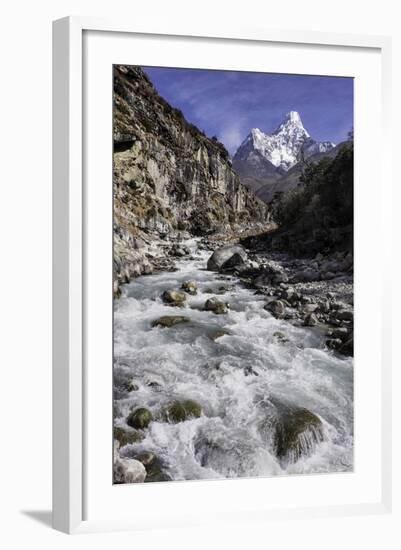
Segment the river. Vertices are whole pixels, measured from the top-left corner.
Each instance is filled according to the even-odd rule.
[[[132,408],[145,407],[151,411],[155,419],[145,431],[145,439],[126,447],[125,454],[130,457],[146,450],[155,454],[172,480],[227,478],[348,471],[353,470],[353,360],[325,349],[323,335],[315,328],[296,327],[286,321],[276,319],[264,308],[265,298],[242,285],[238,279],[205,270],[211,252],[197,249],[197,242],[194,238],[186,244],[191,248],[194,259],[177,261],[178,270],[139,277],[122,287],[122,297],[115,301],[114,322],[114,348],[115,426],[126,427],[125,420]],[[305,408],[317,415],[323,423],[324,440],[314,446],[313,452],[295,461],[280,462],[260,428],[266,417],[266,405],[271,398]],[[173,399],[192,399],[202,404],[203,416],[175,424],[166,423],[159,416],[160,410]],[[187,279],[198,283],[198,295],[188,296],[184,307],[178,308],[166,305],[160,296],[167,289],[178,289]],[[214,295],[230,303],[229,313],[220,315],[202,309],[205,301]],[[152,322],[163,315],[185,315],[191,321],[170,328],[152,327]],[[211,333],[222,328],[229,333],[215,340],[210,337]],[[136,384],[136,391],[125,392],[121,389],[129,380]],[[217,290],[224,284],[233,285],[222,297]]]

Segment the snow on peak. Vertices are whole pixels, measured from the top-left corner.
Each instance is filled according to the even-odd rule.
[[[300,116],[297,111],[290,111],[285,116],[283,120],[274,132],[270,134],[266,134],[258,128],[253,128],[243,143],[237,151],[236,155],[240,160],[244,160],[250,151],[256,151],[275,166],[284,170],[288,170],[298,162],[301,150],[309,156],[318,152],[325,152],[336,146],[330,142],[317,142],[311,138],[308,132],[304,127]]]
[[[286,114],[285,119],[286,120],[293,122],[299,123],[302,125],[301,117],[297,111],[290,111],[290,112]]]

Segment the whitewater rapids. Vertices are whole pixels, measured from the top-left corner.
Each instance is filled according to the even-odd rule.
[[[235,277],[224,276],[206,270],[206,264],[211,252],[198,250],[196,239],[185,243],[191,248],[194,259],[177,262],[178,271],[143,276],[122,287],[122,297],[115,301],[114,320],[114,396],[115,426],[126,427],[125,420],[132,408],[146,407],[156,416],[165,404],[175,399],[192,399],[202,404],[203,416],[175,424],[153,420],[146,430],[144,439],[127,447],[126,453],[131,456],[147,450],[153,453],[163,462],[165,472],[174,480],[187,480],[353,471],[353,359],[341,356],[325,349],[324,337],[317,329],[296,327],[285,321],[276,319],[264,309],[265,298],[242,286]],[[305,408],[319,416],[323,423],[324,440],[317,444],[312,454],[285,464],[276,457],[269,443],[259,429],[266,417],[265,403],[271,398]],[[186,306],[177,308],[166,305],[161,299],[162,292],[169,289],[179,289],[184,281],[195,281],[198,286],[197,296],[187,295]],[[219,315],[202,310],[205,301],[213,295],[230,303],[231,309],[227,314]],[[152,322],[164,315],[183,315],[190,318],[190,322],[168,328],[152,327]],[[230,333],[214,341],[207,335],[221,328]],[[129,394],[121,390],[124,384],[131,381],[139,387]],[[222,296],[216,290],[226,283],[234,286]],[[286,339],[277,340],[276,332],[282,333]],[[216,294],[204,293],[214,288]]]

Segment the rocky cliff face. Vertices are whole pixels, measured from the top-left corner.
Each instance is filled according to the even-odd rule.
[[[116,278],[119,282],[151,270],[156,251],[151,249],[159,239],[164,239],[168,236],[177,237],[183,232],[193,235],[201,235],[219,232],[229,232],[236,229],[265,224],[269,218],[268,208],[242,184],[231,166],[227,152],[222,144],[207,137],[194,126],[187,122],[180,111],[172,107],[160,96],[141,68],[130,66],[114,66],[114,249]]]

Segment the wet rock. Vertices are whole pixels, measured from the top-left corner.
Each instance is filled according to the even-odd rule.
[[[220,285],[217,290],[217,293],[222,294],[223,294],[232,290],[233,289],[233,285],[225,284],[224,285]]]
[[[162,297],[163,301],[169,304],[169,305],[178,306],[182,306],[186,300],[186,296],[184,292],[182,292],[175,290],[168,290],[163,293]]]
[[[332,338],[337,339],[341,339],[339,340],[343,341],[347,340],[350,332],[346,327],[340,327],[329,332],[329,334]]]
[[[122,447],[128,444],[131,444],[139,442],[143,440],[144,436],[142,433],[134,430],[126,430],[121,427],[114,427],[113,433],[114,437],[114,440],[119,442]]]
[[[162,389],[162,384],[156,381],[148,381],[146,385],[151,388],[155,390],[156,391],[161,391]]]
[[[145,481],[146,482],[161,482],[172,481],[172,477],[166,472],[164,471],[159,467],[155,465],[151,468],[147,474]]]
[[[259,376],[259,373],[251,366],[246,366],[244,369],[244,375],[247,376],[253,375],[254,376]]]
[[[293,463],[299,460],[303,456],[307,456],[312,454],[317,444],[324,439],[322,422],[319,417],[307,409],[274,401],[273,409],[270,410],[269,416],[261,426],[262,432],[272,434],[271,441],[274,451],[278,458],[285,462],[289,462]]]
[[[146,475],[146,470],[143,464],[139,461],[134,459],[128,458],[117,458],[114,463],[113,476],[114,483],[118,484],[125,483],[141,483],[145,481]]]
[[[264,310],[265,309],[271,313],[274,317],[279,318],[279,319],[284,317],[286,311],[286,307],[283,301],[279,300],[272,300],[264,306]]]
[[[154,464],[156,460],[156,456],[153,452],[145,451],[135,456],[135,459],[142,463],[145,467],[147,471],[150,467]]]
[[[289,341],[289,340],[285,335],[285,334],[279,331],[276,331],[273,335],[274,339],[279,343],[283,343],[281,344],[288,343]]]
[[[126,420],[127,424],[133,428],[138,429],[143,429],[147,428],[150,423],[153,419],[152,413],[148,409],[141,407],[131,412],[128,416]]]
[[[207,263],[207,269],[211,271],[220,271],[224,265],[226,269],[231,268],[242,265],[246,262],[247,258],[247,254],[244,248],[240,245],[228,245],[218,249],[214,251],[212,255],[209,259]],[[229,265],[226,263],[230,261]]]
[[[167,422],[172,423],[177,423],[182,422],[191,418],[199,418],[202,414],[202,408],[200,404],[195,401],[190,399],[184,400],[176,400],[168,403],[164,409],[164,416]]]
[[[349,356],[353,356],[354,354],[354,340],[352,335],[348,340],[346,340],[338,350],[341,354]]]
[[[223,329],[219,330],[216,330],[209,333],[208,332],[208,337],[212,340],[216,341],[216,340],[225,335],[230,335],[228,334],[230,333]]]
[[[342,340],[338,338],[331,338],[325,341],[328,348],[335,350],[337,350],[341,347],[342,343]]]
[[[152,327],[160,326],[165,328],[169,328],[178,324],[185,323],[189,322],[190,320],[188,317],[175,315],[176,316],[163,316],[159,318],[152,322]]]
[[[124,389],[129,392],[137,391],[139,390],[139,386],[133,381],[127,381],[124,385]]]
[[[181,288],[183,290],[189,294],[191,295],[195,295],[197,294],[198,286],[196,282],[194,281],[186,281],[182,283]]]
[[[313,313],[310,313],[306,315],[304,319],[304,326],[310,327],[315,326],[318,324],[318,320],[317,316]]]
[[[229,309],[229,305],[225,302],[214,297],[209,299],[208,299],[205,304],[204,309],[207,311],[211,311],[216,314],[225,314],[227,313]]]

